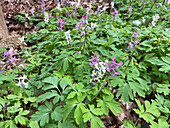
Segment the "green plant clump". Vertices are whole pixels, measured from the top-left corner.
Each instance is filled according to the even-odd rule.
[[[72,7],[55,8],[49,11],[34,12],[34,15],[28,14],[29,18],[25,18],[25,12],[15,17],[22,22],[27,22],[31,25],[36,26],[33,33],[24,36],[25,41],[28,45],[20,54],[23,58],[23,64],[27,65],[21,68],[15,66],[9,72],[5,68],[1,68],[0,83],[0,128],[16,128],[21,126],[35,128],[95,128],[105,127],[101,118],[111,114],[117,117],[122,111],[121,102],[127,103],[130,101],[138,106],[133,110],[138,118],[135,122],[130,120],[123,120],[123,124],[125,128],[141,128],[141,120],[145,120],[151,128],[168,128],[170,123],[170,76],[169,78],[170,70],[170,33],[169,26],[170,8],[166,3],[161,0],[146,2],[140,0],[134,1],[115,0],[114,7],[107,11],[103,10],[96,5],[92,5],[88,10],[80,6]],[[8,61],[13,64],[9,54],[1,47],[1,61]],[[144,100],[142,105],[140,99]]]

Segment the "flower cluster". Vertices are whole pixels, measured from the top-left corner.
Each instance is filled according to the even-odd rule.
[[[46,11],[45,10],[45,6],[44,8],[45,4],[45,2],[46,1],[42,0],[41,7],[42,12]]]
[[[15,57],[13,57],[13,53],[8,51],[6,52],[4,52],[4,57],[6,57],[6,60],[10,63],[14,65],[16,65],[15,62]]]
[[[28,88],[28,82],[25,82],[26,79],[27,81],[27,77],[24,73],[23,77],[19,77],[19,79],[18,77],[19,83],[15,85],[22,87],[23,84],[25,88]]]
[[[99,81],[100,77],[102,80],[102,77],[105,75],[106,71],[106,67],[104,62],[98,62],[100,63],[96,63],[94,66],[94,68],[92,72],[92,80],[91,78],[90,83],[92,81],[96,81],[96,79],[99,83],[100,79]]]
[[[56,8],[60,11],[61,11],[61,6],[59,2],[58,3],[58,4]]]
[[[92,61],[88,63],[92,66],[95,65],[95,64],[100,62],[101,60],[102,59],[97,59],[101,56],[96,54],[97,53],[91,52],[95,55],[94,56],[91,60],[90,58],[89,61]]]
[[[144,23],[146,19],[144,18],[146,17],[142,17],[142,22]]]
[[[44,20],[47,24],[49,21],[49,14],[46,12],[44,12]]]
[[[96,81],[96,79],[99,83],[100,79],[99,81],[100,77],[102,79],[106,72],[106,70],[110,73],[113,78],[115,75],[119,75],[120,73],[121,72],[116,72],[115,69],[119,70],[118,69],[120,65],[121,66],[123,64],[122,62],[118,63],[114,62],[116,61],[116,57],[113,57],[112,60],[113,61],[109,64],[107,59],[105,62],[99,62],[102,60],[98,58],[101,56],[96,54],[97,53],[92,52],[94,55],[94,57],[88,60],[90,61],[89,64],[94,67],[92,73],[92,79],[89,81]]]
[[[73,8],[74,17],[76,17],[77,9],[78,8],[74,7]]]
[[[129,13],[131,13],[133,8],[132,7],[131,5],[128,10]]]
[[[56,28],[61,31],[64,26],[65,26],[66,22],[61,19],[57,19],[57,25],[60,26]]]
[[[70,44],[71,38],[70,34],[70,30],[66,32],[65,33],[66,39],[68,44]]]
[[[114,10],[114,12],[113,12],[115,20],[117,20],[118,11],[115,7]]]
[[[75,27],[76,27],[77,32],[79,29],[80,31],[82,36],[85,32],[84,29],[85,29],[85,25],[88,24],[88,14],[86,15],[81,18],[81,22],[78,22]],[[81,29],[83,30],[80,30]]]
[[[135,43],[129,42],[128,45],[129,43],[129,48],[132,49],[135,44],[140,44],[138,41],[139,34],[138,36],[139,32],[139,31],[135,32],[132,32],[131,35],[134,35],[136,40]]]
[[[105,62],[106,68],[106,69],[111,75],[113,78],[115,75],[119,75],[120,74],[119,70],[117,73],[115,70],[116,68],[118,71],[119,65],[120,67],[123,63],[122,62],[118,63],[114,62],[116,61],[116,57],[112,57],[112,62],[110,64],[107,62]]]
[[[93,31],[95,27],[96,28],[99,26],[95,24],[97,23],[92,23],[91,21],[91,28]]]
[[[155,26],[156,24],[156,23],[160,17],[159,18],[159,14],[155,14],[157,15],[153,16],[152,26]]]

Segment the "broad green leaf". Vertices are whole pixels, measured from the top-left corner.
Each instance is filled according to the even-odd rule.
[[[116,102],[114,99],[110,101],[104,101],[107,106],[112,112],[116,117],[117,115],[117,113],[115,112],[121,113],[121,110],[120,103]]]
[[[26,125],[26,124],[28,120],[29,119],[23,116],[19,115],[14,118],[14,119],[17,125],[18,123],[18,122],[22,125]]]
[[[89,110],[88,112],[86,112],[83,116],[83,121],[86,122],[92,118],[92,116]]]
[[[26,115],[31,111],[27,110],[23,110],[25,111],[20,111],[18,115]]]
[[[151,123],[150,127],[153,128],[169,128],[170,126],[167,121],[160,119],[159,118],[158,123],[154,122]]]
[[[75,110],[74,115],[75,120],[78,125],[81,123],[83,114],[81,108],[79,107],[83,104],[78,104]]]
[[[99,128],[101,127],[99,126],[104,127],[104,125],[100,118],[99,118],[96,116],[92,115],[91,122],[91,128]]]
[[[130,84],[125,83],[124,86],[119,87],[118,91],[116,95],[118,98],[121,94],[121,99],[125,102],[129,102],[129,96],[133,101],[134,97],[132,93],[132,90],[129,85]]]
[[[103,115],[103,113],[100,108],[94,108],[94,105],[89,105],[90,110],[93,114],[98,115]]]
[[[56,92],[46,92],[46,93],[39,96],[37,100],[37,102],[46,101],[44,100],[50,99],[55,96],[59,96],[60,95]]]
[[[54,110],[51,114],[52,121],[53,120],[58,121],[62,121],[62,110],[61,106],[59,106],[54,109]]]
[[[76,105],[77,104],[71,104],[73,105],[68,104],[70,105],[65,105],[64,109],[63,120],[63,121],[67,121],[66,120],[68,116],[72,110]]]
[[[64,90],[68,84],[67,83],[63,78],[60,82],[60,87]]]
[[[97,101],[97,107],[101,107],[101,112],[102,110],[103,114],[108,115],[109,114],[109,110],[107,106],[103,100],[99,99]]]
[[[40,128],[37,121],[31,121],[30,123],[30,127],[33,128]]]
[[[135,94],[136,92],[140,95],[139,96],[145,97],[145,92],[143,91],[143,87],[139,84],[138,83],[133,81],[134,82],[129,82],[129,85],[130,87],[133,91]]]
[[[70,99],[74,97],[77,93],[78,92],[72,92],[68,95],[67,99]]]
[[[68,58],[65,58],[63,61],[63,69],[65,73],[68,69],[69,67],[69,65]]]
[[[53,85],[54,87],[58,89],[58,77],[56,76],[52,76],[54,77],[48,77],[43,80],[44,83],[49,83]]]

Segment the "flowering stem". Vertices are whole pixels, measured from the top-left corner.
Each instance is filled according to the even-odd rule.
[[[131,59],[129,59],[129,62],[126,67],[124,71],[123,71],[124,73],[129,65],[130,65]],[[133,50],[131,58],[133,57],[134,50]]]
[[[134,128],[135,128],[140,118],[138,118],[134,125]]]
[[[155,4],[157,1],[158,0],[155,0],[153,4],[150,9],[152,9]]]
[[[98,92],[91,101],[87,102],[90,103],[95,99],[96,99],[96,98],[102,90],[103,88],[106,84],[110,75],[111,74],[109,74],[106,79],[104,83],[101,88],[100,88]]]

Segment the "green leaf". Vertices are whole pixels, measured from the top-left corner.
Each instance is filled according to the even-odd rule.
[[[156,119],[154,118],[160,116],[160,113],[156,105],[155,101],[152,100],[152,104],[151,105],[149,101],[145,101],[145,111],[143,105],[141,105],[140,101],[136,99],[135,100],[136,102],[139,107],[140,110],[134,109],[134,110],[138,115],[139,113],[139,117],[144,119],[145,121],[149,123],[150,122],[151,123],[155,122],[152,120]]]
[[[81,109],[80,106],[85,104],[78,104],[75,110],[74,115],[75,120],[78,125],[82,122],[82,118],[83,114]]]
[[[88,112],[86,112],[83,116],[83,121],[86,122],[92,118],[92,116],[89,110]]]
[[[125,85],[120,87],[119,87],[118,91],[116,95],[118,98],[121,94],[121,99],[125,102],[129,102],[129,96],[133,101],[134,98],[132,93],[132,89],[130,87],[128,83],[125,83]]]
[[[30,123],[30,127],[33,128],[40,128],[37,121],[31,121]]]
[[[54,109],[54,110],[51,114],[52,121],[53,120],[58,121],[62,121],[62,110],[61,106],[59,106]]]
[[[111,101],[105,101],[104,99],[104,101],[107,106],[112,112],[116,117],[117,115],[117,113],[115,112],[121,113],[121,110],[120,103],[116,102],[113,98]]]
[[[141,96],[145,98],[145,92],[143,91],[143,87],[139,84],[137,82],[133,81],[134,82],[129,82],[130,89],[131,88],[133,91],[133,93],[137,93],[136,92],[140,95],[138,96]]]
[[[73,105],[68,104],[70,105],[65,105],[64,109],[63,120],[63,121],[67,121],[66,120],[68,116],[72,110],[76,105],[77,104],[71,104]]]
[[[68,95],[67,99],[70,99],[74,97],[77,93],[78,92],[72,92]]]
[[[103,113],[100,108],[94,108],[94,105],[89,105],[90,110],[93,114],[98,115],[103,115]]]
[[[51,103],[47,102],[46,101],[45,105],[41,105],[38,109],[38,111],[37,111],[31,116],[31,120],[39,122],[40,120],[40,126],[42,127],[47,123],[49,122],[49,115],[52,110],[53,106],[54,105],[50,102]]]
[[[103,100],[99,99],[97,101],[97,107],[101,107],[101,112],[102,110],[103,114],[108,115],[109,114],[109,110],[107,106]]]
[[[59,97],[59,94],[56,92],[58,91],[54,92],[46,92],[46,93],[39,96],[37,100],[37,102],[46,101],[44,100],[50,99],[55,96]]]
[[[53,85],[54,87],[58,89],[58,77],[56,76],[52,77],[49,77],[44,79],[43,82],[45,83],[49,83]]]
[[[64,90],[68,84],[67,83],[63,78],[60,82],[60,87]]]
[[[69,67],[69,65],[68,58],[64,58],[66,59],[63,59],[63,69],[65,73],[68,69]]]
[[[20,111],[18,115],[26,115],[31,111],[27,110],[23,110],[25,111]]]
[[[99,128],[101,127],[99,126],[104,127],[104,125],[100,118],[99,118],[96,116],[92,115],[91,122],[91,128]]]
[[[17,125],[18,123],[18,122],[22,125],[26,125],[27,124],[28,118],[27,118],[23,116],[19,115],[14,118],[14,119]]]
[[[160,119],[159,118],[158,123],[154,122],[151,122],[153,123],[149,126],[152,128],[169,128],[170,126],[167,121]]]

